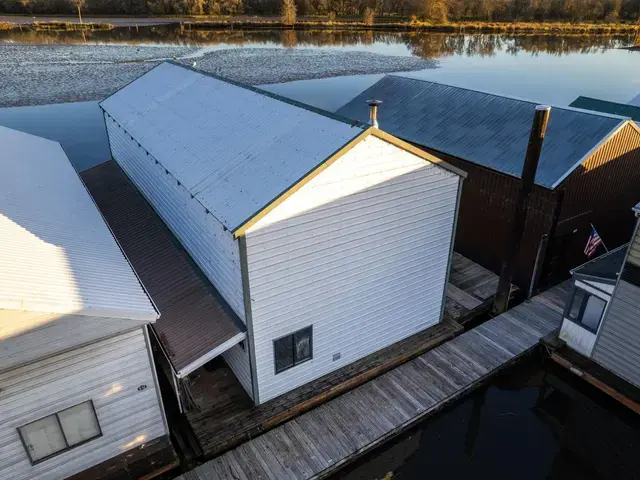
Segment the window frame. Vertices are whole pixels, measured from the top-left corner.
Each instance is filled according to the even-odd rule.
[[[95,408],[92,398],[53,413],[39,418],[16,428],[18,434],[32,466],[36,465],[59,455],[74,449],[103,436],[103,432]],[[66,447],[51,454],[33,461],[33,459],[26,440],[23,434],[22,429],[32,424],[47,418],[51,417],[55,418],[65,443]],[[61,413],[87,403],[90,404],[98,429],[98,434],[92,437],[70,446],[59,415]]]
[[[574,285],[569,301],[566,306],[564,314],[565,318],[593,334],[596,335],[600,327],[606,311],[609,301],[584,289]],[[596,328],[594,329],[586,325],[582,321],[585,310],[590,297],[594,297],[604,303],[604,305]],[[584,295],[576,317],[571,317],[571,311],[575,298],[581,291]]]
[[[274,368],[275,375],[277,375],[309,361],[313,359],[313,325],[309,325],[309,326],[299,329],[286,335],[284,335],[273,340]],[[290,343],[292,351],[293,361],[291,365],[280,369],[278,367],[276,359],[276,342],[280,341],[289,337],[290,337]],[[295,346],[295,336],[307,330],[309,331],[309,351],[310,353],[308,357],[301,360],[297,359],[297,354]]]

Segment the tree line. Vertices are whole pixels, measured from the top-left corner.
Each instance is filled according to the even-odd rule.
[[[448,21],[558,21],[575,22],[579,21],[636,22],[640,19],[640,0],[0,0],[0,12],[31,14],[76,13],[79,5],[83,14],[154,15],[223,15],[258,14],[273,15],[290,14],[293,7],[293,16],[321,15],[329,22],[340,16],[357,16],[367,23],[371,20],[396,15],[415,21],[424,20],[434,23],[444,23]]]

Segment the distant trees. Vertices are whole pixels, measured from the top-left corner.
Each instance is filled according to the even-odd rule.
[[[281,20],[284,25],[294,25],[296,22],[296,18],[297,8],[294,0],[282,0],[281,11]]]
[[[336,14],[361,17],[366,23],[374,16],[378,17],[394,14],[434,23],[481,20],[500,21],[540,21],[547,20],[572,22],[581,21],[637,21],[640,17],[640,0],[0,0],[0,12],[33,14],[46,13],[107,14],[140,15],[150,14],[163,15],[236,15],[245,12],[253,14],[281,15],[286,24],[292,24],[298,15],[322,15],[334,22]]]
[[[365,25],[372,25],[374,24],[375,16],[375,11],[370,7],[365,7],[362,20]]]

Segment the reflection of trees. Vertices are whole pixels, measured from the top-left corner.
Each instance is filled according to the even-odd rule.
[[[211,45],[222,44],[242,46],[250,45],[282,45],[287,47],[371,45],[377,43],[406,46],[412,54],[424,58],[436,58],[453,55],[470,56],[491,56],[498,52],[505,52],[512,55],[526,53],[535,55],[541,52],[557,55],[572,53],[590,53],[631,44],[633,39],[629,36],[529,35],[497,34],[468,34],[425,32],[388,32],[365,30],[270,30],[266,29],[246,30],[216,30],[175,25],[161,25],[138,27],[122,27],[107,31],[94,31],[82,32],[62,31],[58,32],[25,30],[0,31],[0,38],[25,43],[85,43],[84,34],[87,42],[140,44],[149,43],[158,43],[184,45]]]

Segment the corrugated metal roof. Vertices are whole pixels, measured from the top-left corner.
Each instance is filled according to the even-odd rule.
[[[155,321],[157,313],[59,143],[0,126],[0,169],[0,308],[121,318],[148,321]]]
[[[81,174],[89,190],[119,242],[162,314],[153,327],[174,368],[178,372],[244,331],[243,325],[223,299],[205,277],[159,217],[117,164],[113,160],[85,171]]]
[[[613,102],[582,96],[580,96],[569,105],[571,107],[594,111],[627,117],[631,118],[635,121],[640,121],[640,106],[636,106],[632,105]]]
[[[572,270],[573,274],[589,277],[593,277],[611,280],[616,280],[618,275],[622,269],[627,252],[628,244],[625,244],[594,259]]]
[[[229,230],[234,231],[324,161],[364,131],[330,114],[283,99],[272,94],[170,63],[163,63],[102,102],[101,107],[144,148]]]
[[[366,122],[368,118],[367,99],[374,98],[384,101],[378,112],[380,128],[404,140],[518,177],[522,170],[536,103],[417,79],[388,75],[339,110],[339,115]],[[569,108],[553,107],[536,177],[536,184],[552,188],[579,164],[581,160],[604,138],[610,135],[624,119],[620,117],[581,111]]]

